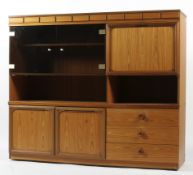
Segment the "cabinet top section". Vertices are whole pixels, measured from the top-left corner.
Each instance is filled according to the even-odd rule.
[[[105,23],[129,21],[141,21],[150,20],[171,19],[179,19],[182,12],[179,10],[166,10],[162,11],[141,11],[121,12],[112,12],[92,13],[71,14],[41,15],[17,16],[10,16],[9,19],[9,26],[23,26],[42,25],[54,25],[75,24],[88,24]]]

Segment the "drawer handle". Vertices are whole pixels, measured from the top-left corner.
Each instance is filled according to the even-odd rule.
[[[146,139],[148,139],[148,137],[146,133],[142,131],[139,131],[138,134],[141,138]]]
[[[138,151],[139,154],[144,155],[145,153],[144,149],[142,148],[141,147]]]
[[[139,114],[138,117],[138,119],[142,121],[146,121],[147,122],[148,121],[148,117],[144,114]]]

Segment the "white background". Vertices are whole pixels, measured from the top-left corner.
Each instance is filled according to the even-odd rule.
[[[14,174],[14,175],[18,174],[33,175],[44,174],[48,175],[55,174],[86,174],[138,174],[163,174],[193,174],[193,137],[192,139],[193,131],[193,59],[193,2],[184,0],[111,0],[36,0],[8,0],[4,1],[2,0],[0,7],[0,174],[9,175]],[[187,16],[187,93],[187,106],[186,111],[187,115],[186,119],[186,161],[182,168],[178,172],[174,171],[143,170],[122,168],[108,168],[84,166],[48,164],[12,161],[8,160],[8,93],[9,88],[8,75],[9,50],[8,23],[8,16],[11,15],[46,14],[50,14],[81,13],[96,12],[119,11],[153,10],[162,10],[165,9],[181,9]]]

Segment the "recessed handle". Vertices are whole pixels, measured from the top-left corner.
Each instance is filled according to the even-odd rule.
[[[147,134],[143,131],[139,131],[138,133],[138,137],[139,136],[144,139],[148,139],[148,138]]]
[[[141,147],[138,151],[139,154],[144,155],[145,153],[144,149],[142,148]]]
[[[143,113],[142,113],[138,115],[138,119],[142,121],[146,121],[147,122],[148,121],[148,117]]]

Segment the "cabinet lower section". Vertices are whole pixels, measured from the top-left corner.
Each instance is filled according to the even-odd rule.
[[[10,107],[10,159],[57,162],[96,165],[117,166],[132,167],[153,168],[178,169],[179,165],[179,142],[178,109],[139,109],[117,108],[96,108],[74,107],[62,107],[30,106],[24,106],[16,105]]]

